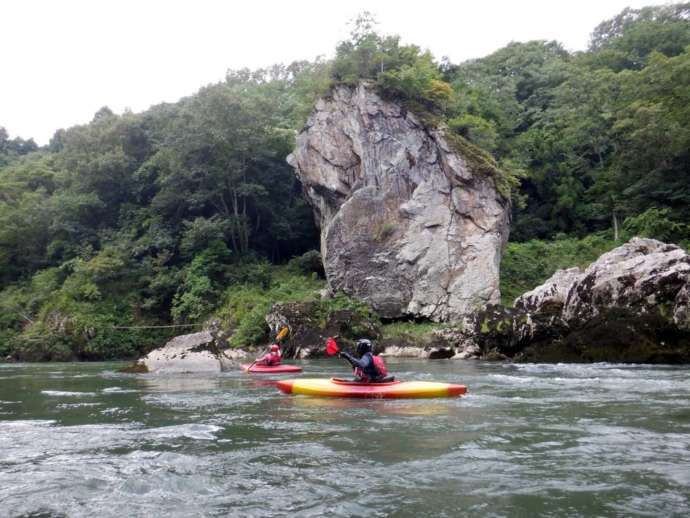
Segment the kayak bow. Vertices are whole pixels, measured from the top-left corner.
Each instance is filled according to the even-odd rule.
[[[357,398],[425,398],[456,397],[466,393],[467,389],[466,385],[420,381],[377,383],[344,382],[336,379],[323,379],[314,378],[308,379],[281,380],[276,383],[277,387],[286,394],[299,394],[311,396]]]

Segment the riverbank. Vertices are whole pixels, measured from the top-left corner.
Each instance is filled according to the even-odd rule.
[[[7,320],[11,308],[33,297],[34,310],[31,315],[15,316],[13,324],[0,332],[0,361],[46,361],[121,359],[134,359],[165,343],[174,336],[211,325],[220,330],[218,347],[259,351],[270,339],[271,333],[293,320],[290,338],[286,342],[286,356],[310,356],[310,350],[318,347],[326,336],[338,335],[346,344],[362,336],[374,339],[380,352],[387,349],[389,354],[419,357],[446,358],[464,352],[463,323],[449,324],[418,321],[383,321],[367,306],[341,294],[334,297],[324,297],[325,281],[319,273],[317,256],[308,254],[282,266],[272,266],[262,263],[246,266],[240,282],[228,286],[216,307],[196,322],[137,321],[130,309],[117,315],[110,312],[98,313],[100,305],[81,306],[73,304],[60,306],[59,302],[67,300],[61,289],[41,294],[34,285],[4,291],[0,303],[4,309],[3,318]],[[582,267],[617,245],[606,232],[579,239],[509,243],[503,260],[501,284],[506,308],[512,307],[512,296],[536,287],[559,268],[574,266]],[[563,355],[552,355],[553,361],[578,359]],[[502,351],[496,358],[506,357]]]

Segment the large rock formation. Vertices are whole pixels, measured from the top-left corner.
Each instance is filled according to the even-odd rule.
[[[491,306],[478,313],[468,322],[467,329],[485,356],[502,357],[540,361],[615,361],[665,363],[690,363],[690,255],[680,247],[649,239],[634,238],[627,243],[603,255],[583,272],[576,268],[557,272],[541,286],[516,299],[514,308]]]
[[[541,285],[528,292],[525,293],[516,299],[514,304],[516,308],[535,313],[545,313],[560,314],[566,301],[570,286],[581,277],[582,271],[577,267],[557,271]]]
[[[478,173],[480,166],[453,150],[442,131],[425,127],[415,116],[397,104],[383,100],[366,84],[354,88],[336,86],[330,98],[320,100],[297,139],[296,148],[288,160],[295,168],[321,226],[321,251],[331,291],[341,290],[367,302],[384,317],[417,316],[439,321],[456,320],[478,307],[499,300],[499,266],[503,248],[508,236],[509,203],[497,190],[494,176]]]

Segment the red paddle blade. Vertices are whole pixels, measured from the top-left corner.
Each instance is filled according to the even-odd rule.
[[[326,354],[330,356],[336,355],[339,351],[338,345],[333,337],[329,337],[326,344]]]

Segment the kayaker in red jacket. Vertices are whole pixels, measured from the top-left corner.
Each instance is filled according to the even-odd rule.
[[[378,382],[387,381],[391,379],[388,375],[384,360],[379,356],[372,355],[372,346],[370,340],[364,339],[360,339],[357,343],[356,353],[359,358],[356,358],[346,352],[340,352],[339,356],[349,361],[353,368],[355,377],[357,381],[366,382]]]
[[[281,355],[280,346],[275,343],[271,345],[269,352],[254,362],[256,365],[275,366],[280,365],[281,361]]]

